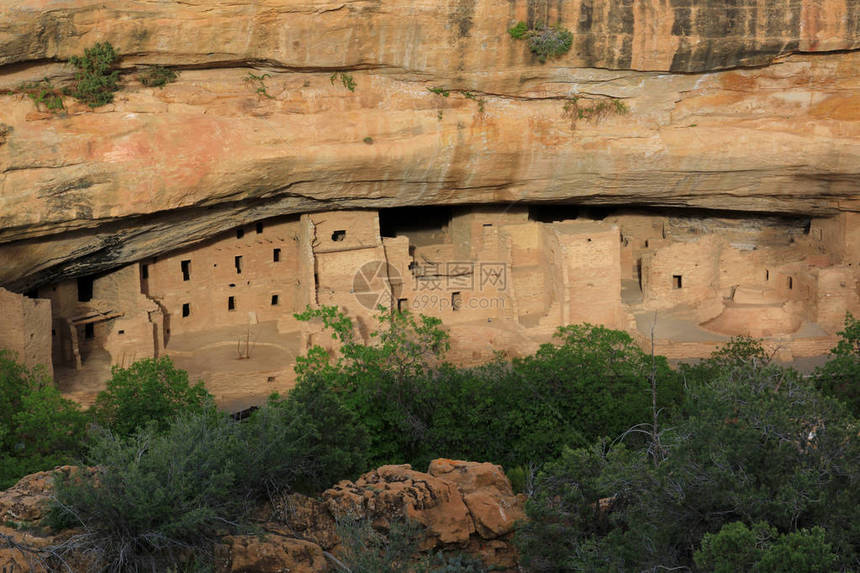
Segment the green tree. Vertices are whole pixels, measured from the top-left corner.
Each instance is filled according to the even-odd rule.
[[[325,307],[297,315],[303,319],[317,319],[330,329],[340,346],[334,359],[323,348],[313,348],[297,361],[299,382],[315,380],[332,390],[368,431],[372,464],[409,462],[419,468],[437,456],[489,460],[509,467],[534,464],[558,455],[565,445],[580,446],[601,435],[622,433],[633,425],[651,420],[650,372],[651,361],[625,333],[589,325],[568,326],[559,330],[556,344],[546,344],[533,357],[509,362],[500,357],[478,368],[457,368],[443,361],[449,342],[437,319],[403,313],[380,313],[378,327],[366,345],[357,338],[351,320],[334,307]],[[663,358],[655,358],[659,381],[658,406],[674,409],[681,398],[680,385]]]
[[[824,573],[833,571],[838,558],[832,551],[832,546],[826,540],[826,531],[818,526],[809,530],[803,529],[786,534],[779,534],[776,529],[765,522],[759,522],[748,528],[742,521],[725,524],[717,534],[704,534],[701,549],[695,552],[695,563],[699,570],[714,573],[734,573],[740,571],[756,573]]]
[[[856,550],[860,542],[860,452],[856,421],[840,404],[825,397],[795,372],[750,359],[747,363],[730,353],[713,358],[725,363],[725,371],[712,381],[691,383],[686,394],[683,419],[677,419],[662,435],[665,457],[655,466],[649,454],[649,444],[632,449],[606,440],[586,449],[566,451],[558,461],[547,465],[538,480],[537,491],[526,508],[532,520],[518,533],[524,563],[535,571],[636,570],[692,566],[692,552],[705,534],[718,531],[725,524],[736,520],[751,523],[766,521],[783,534],[817,526],[823,527],[842,568],[858,567]]]
[[[86,417],[77,404],[63,398],[42,368],[29,369],[17,362],[13,354],[0,349],[0,489],[8,487],[24,475],[72,462],[83,449]]]
[[[175,367],[168,356],[155,359],[143,359],[124,369],[117,366],[112,367],[112,377],[107,383],[107,388],[98,395],[93,410],[94,419],[105,427],[122,436],[130,435],[137,429],[153,421],[160,430],[166,429],[174,416],[182,412],[199,412],[215,407],[212,397],[206,390],[202,381],[190,385],[186,372]]]
[[[816,384],[824,393],[843,401],[851,410],[855,417],[860,417],[860,320],[856,319],[850,313],[846,315],[844,330],[839,332],[840,339],[836,347],[831,350],[831,358],[824,367],[818,369],[815,374]]]

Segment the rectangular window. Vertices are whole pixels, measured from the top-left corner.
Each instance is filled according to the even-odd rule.
[[[682,287],[682,276],[680,275],[674,275],[672,276],[672,280],[673,288],[676,289],[681,289]]]
[[[403,312],[407,310],[408,310],[408,299],[406,298],[399,298],[397,301],[397,308],[398,312]]]
[[[236,231],[236,238],[239,239],[243,238],[244,234],[244,229],[240,228],[237,228]]]
[[[234,261],[235,266],[237,274],[241,274],[242,272],[242,256],[235,256]]]
[[[181,260],[181,270],[183,277],[183,281],[190,281],[190,260]]]
[[[233,296],[229,296],[228,299],[228,311],[234,311],[236,307],[235,302],[235,297]]]
[[[768,281],[769,281],[769,270],[767,269],[765,269],[765,280]]]
[[[182,317],[186,317],[190,316],[190,303],[183,303],[182,308]]]
[[[77,280],[78,302],[87,302],[91,300],[93,296],[93,277],[79,277]]]
[[[271,297],[271,305],[273,306],[277,306],[279,303],[279,297],[277,294],[273,294]]]
[[[452,293],[451,298],[451,306],[453,311],[457,311],[461,309],[462,301],[461,292],[457,291]]]
[[[331,238],[331,240],[335,242],[340,242],[344,240],[346,236],[346,230],[336,230],[332,233]]]
[[[787,283],[788,289],[793,289],[793,278],[790,276],[789,275]]]
[[[256,222],[256,232],[257,234],[261,234],[263,231],[263,224],[262,222],[258,222],[257,224]]]
[[[148,265],[149,264],[141,264],[140,268],[141,274],[141,278],[142,280],[146,280],[149,278]]]
[[[273,262],[280,262],[281,250],[280,248],[277,248],[273,249]]]
[[[94,337],[94,323],[88,323],[86,324],[85,325],[85,338],[88,339],[93,339]]]

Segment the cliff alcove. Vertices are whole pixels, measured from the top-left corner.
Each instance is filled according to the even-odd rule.
[[[654,319],[657,351],[673,358],[700,357],[734,334],[763,337],[784,361],[819,356],[829,348],[847,310],[858,314],[860,115],[856,78],[860,76],[860,12],[855,3],[794,0],[760,5],[702,0],[690,2],[405,2],[303,2],[295,0],[184,4],[79,0],[52,5],[28,0],[0,3],[0,283],[7,328],[0,341],[31,363],[52,363],[57,381],[68,394],[87,403],[111,366],[166,353],[194,376],[203,376],[220,401],[238,406],[290,385],[292,360],[320,335],[291,316],[307,304],[338,304],[365,321],[378,303],[441,316],[453,334],[452,358],[464,364],[484,360],[496,350],[527,354],[562,324],[587,321],[627,330],[645,345]],[[21,85],[45,80],[60,90],[75,80],[69,60],[99,41],[115,46],[121,87],[110,104],[95,109],[62,95],[63,109],[50,111],[22,93]],[[506,30],[517,21],[565,26],[573,33],[572,50],[543,64]],[[174,81],[156,88],[144,73],[156,65],[180,72]]]

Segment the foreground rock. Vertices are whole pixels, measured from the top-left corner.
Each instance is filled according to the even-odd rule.
[[[258,535],[229,535],[220,539],[214,550],[215,570],[219,572],[268,573],[291,572],[314,573],[337,570],[331,564],[339,553],[341,541],[337,533],[338,519],[368,520],[378,532],[386,535],[393,522],[411,520],[424,526],[424,537],[420,544],[421,551],[464,552],[479,558],[497,571],[516,571],[517,555],[511,542],[515,523],[525,518],[523,495],[515,495],[500,465],[441,459],[432,462],[427,473],[416,471],[408,465],[383,466],[363,475],[354,482],[342,481],[316,499],[296,494],[286,494],[260,509],[256,526],[263,532]],[[51,500],[53,472],[40,472],[23,478],[13,487],[0,493],[0,570],[17,573],[50,571],[58,563],[51,551],[69,532],[57,535],[43,525]],[[75,570],[86,570],[90,564],[80,555],[65,553],[62,558]],[[54,471],[72,475],[78,468],[64,466]]]

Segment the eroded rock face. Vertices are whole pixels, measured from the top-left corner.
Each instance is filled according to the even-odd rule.
[[[476,528],[456,484],[413,470],[409,464],[383,466],[360,477],[355,483],[344,481],[323,493],[323,497],[331,513],[337,517],[366,518],[372,520],[375,527],[387,529],[393,519],[415,520],[427,528],[427,539],[424,545],[427,549],[443,544],[465,544]]]
[[[470,0],[443,3],[394,0],[345,4],[289,1],[187,4],[77,0],[52,4],[50,12],[34,0],[0,5],[0,95],[0,144],[0,284],[17,291],[107,269],[194,243],[238,224],[282,214],[344,208],[439,204],[570,201],[579,203],[661,205],[814,214],[860,209],[857,198],[860,134],[856,79],[860,73],[857,3],[789,0],[764,7],[700,0],[693,2],[504,3]],[[113,104],[93,110],[66,98],[66,113],[47,114],[15,90],[21,82],[50,77],[58,86],[71,80],[73,69],[60,63],[98,41],[110,41],[123,57],[123,87]],[[574,47],[566,56],[543,65],[505,31],[516,21],[560,23],[574,31]],[[564,106],[575,94],[594,101],[623,100],[630,113],[583,121]],[[134,72],[143,63],[184,67],[178,81],[162,89],[142,87]],[[338,70],[353,74],[354,93],[329,77]],[[269,74],[261,87],[248,74]],[[429,92],[428,88],[451,90],[448,98]],[[794,55],[790,52],[836,51],[841,53]]]
[[[216,571],[235,573],[274,573],[291,572],[312,573],[329,571],[327,562],[321,548],[314,543],[298,539],[282,537],[268,532],[265,536],[251,535],[228,536],[223,539],[223,544],[216,547]]]
[[[514,496],[510,482],[504,474],[501,466],[488,463],[467,462],[442,459],[432,461],[427,472],[431,475],[456,484],[474,521],[477,532],[485,539],[495,539],[513,532],[516,522],[525,519],[524,508],[525,496]]]
[[[415,471],[408,465],[388,465],[366,473],[354,482],[343,481],[323,493],[321,501],[296,494],[287,494],[275,499],[256,513],[262,535],[227,535],[215,547],[215,568],[221,572],[274,573],[284,571],[312,573],[332,570],[324,551],[338,552],[337,518],[370,520],[375,528],[386,533],[392,522],[404,519],[416,521],[426,527],[421,550],[468,552],[499,570],[517,570],[517,553],[511,542],[514,522],[525,519],[523,495],[513,495],[510,483],[499,465],[440,459],[432,461],[427,473]],[[14,567],[14,573],[51,571],[47,549],[62,539],[38,528],[48,509],[56,471],[71,476],[81,470],[71,465],[23,477],[14,487],[0,493],[0,566]],[[84,561],[84,556],[69,552],[63,558],[81,570],[96,564]],[[8,527],[9,522],[36,527],[32,533]]]

